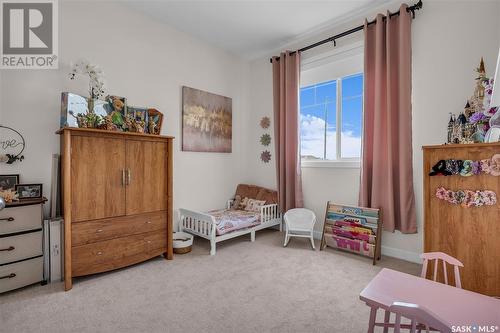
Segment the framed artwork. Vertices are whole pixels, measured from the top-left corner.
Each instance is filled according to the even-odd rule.
[[[146,124],[148,121],[148,110],[147,108],[133,107],[128,107],[127,110],[127,115],[131,115],[134,119],[136,121],[142,121]]]
[[[163,119],[163,114],[159,111],[157,109],[151,108],[149,109],[148,110],[148,120],[147,133],[159,135],[161,132],[162,125]]]
[[[42,184],[17,184],[16,186],[15,184],[15,189],[19,196],[19,200],[26,199],[31,199],[42,198],[43,191],[42,190]]]
[[[106,104],[105,102],[102,106],[106,112],[107,115],[111,116],[112,123],[118,127],[118,128],[122,128],[125,122],[125,117],[127,113],[127,103],[125,97],[116,96],[112,95],[108,95],[105,99]]]
[[[68,127],[78,127],[77,119],[76,117],[79,113],[83,114],[87,113],[88,109],[88,98],[72,93],[67,92],[63,92],[61,96],[61,103],[60,126],[61,128]]]
[[[15,190],[15,186],[19,183],[19,174],[9,174],[7,175],[0,175],[0,190]]]
[[[182,89],[182,151],[231,153],[232,149],[232,99],[227,97],[184,86]]]

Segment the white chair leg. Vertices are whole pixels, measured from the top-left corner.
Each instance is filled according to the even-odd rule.
[[[212,239],[210,242],[211,246],[210,255],[215,255],[216,253],[216,244],[215,239]]]
[[[252,231],[250,234],[251,242],[254,242],[255,240],[255,231]]]
[[[286,247],[288,244],[290,237],[288,233],[288,231],[286,231],[284,243],[284,247]]]
[[[311,232],[310,242],[311,240],[312,249],[315,250],[315,247],[313,235]]]

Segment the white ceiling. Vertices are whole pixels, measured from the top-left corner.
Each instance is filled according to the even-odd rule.
[[[338,21],[362,10],[388,1],[386,0],[341,0],[319,1],[191,1],[170,1],[166,0],[146,1],[131,0],[126,4],[164,23],[232,53],[239,55],[247,59],[254,59],[280,49],[285,45],[298,38],[326,26],[333,25]]]

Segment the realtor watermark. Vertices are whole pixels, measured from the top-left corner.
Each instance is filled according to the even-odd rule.
[[[450,327],[452,328],[451,332],[456,333],[454,332],[466,333],[464,332],[477,333],[481,332],[488,333],[498,332],[500,331],[498,326],[496,325],[463,325],[459,326],[454,326]]]
[[[58,0],[0,0],[0,17],[1,21],[0,28],[0,69],[58,69]]]

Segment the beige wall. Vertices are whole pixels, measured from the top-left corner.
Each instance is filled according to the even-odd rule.
[[[418,12],[412,26],[413,70],[413,143],[414,179],[419,231],[413,235],[403,235],[398,232],[392,233],[384,232],[382,237],[383,253],[418,262],[418,254],[422,252],[422,213],[422,145],[444,143],[449,112],[457,113],[462,110],[466,100],[472,93],[474,85],[474,69],[478,64],[479,60],[483,55],[488,74],[493,75],[500,39],[500,1],[455,1],[451,7],[448,1],[429,1],[424,2],[424,8]],[[357,204],[359,180],[359,169],[348,169],[302,168],[305,206],[314,210],[319,220],[323,221],[326,201],[330,200],[348,204]],[[266,166],[257,159],[261,148],[258,143],[258,137],[262,131],[258,126],[258,120],[265,115],[272,115],[271,70],[270,61],[266,58],[253,61],[251,69],[251,92],[254,139],[249,151],[254,157],[249,166],[256,183],[269,186],[274,185],[274,163]],[[337,29],[322,32],[303,41],[290,45],[289,49],[294,49],[359,24],[363,18],[359,18],[351,22],[345,22]],[[352,36],[348,40],[338,41],[339,47],[360,40],[360,36]],[[332,46],[326,46],[303,56],[308,57],[330,50]],[[321,221],[316,227],[318,237],[322,226]],[[395,9],[400,5],[396,4],[391,7]]]
[[[0,164],[0,173],[20,173],[23,182],[41,182],[44,186],[44,195],[49,196],[51,154],[59,151],[59,137],[53,133],[59,128],[60,92],[67,91],[87,95],[87,79],[82,77],[73,82],[68,79],[69,63],[83,57],[100,66],[104,71],[109,93],[127,97],[130,105],[156,107],[165,114],[162,133],[175,136],[174,167],[174,206],[205,210],[224,206],[226,201],[234,192],[236,184],[246,178],[243,168],[246,155],[246,118],[249,110],[247,81],[249,66],[247,62],[152,20],[118,2],[60,2],[60,70],[18,70],[2,71],[0,110],[2,123],[17,129],[23,134],[27,142],[24,161],[10,166]],[[186,85],[233,98],[233,154],[180,152],[181,108],[181,85]]]

